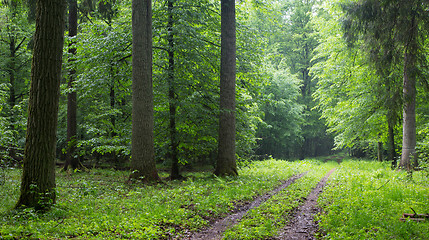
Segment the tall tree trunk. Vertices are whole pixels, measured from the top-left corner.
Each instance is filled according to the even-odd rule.
[[[111,68],[112,86],[111,84],[110,91],[110,109],[113,110],[115,109],[115,104],[116,100],[115,96],[114,79],[113,81],[114,75],[112,68]],[[111,126],[112,126],[110,131],[111,131],[110,135],[111,137],[115,137],[117,135],[116,130],[116,118],[113,114],[110,118]]]
[[[12,115],[12,111],[16,103],[15,86],[15,78],[16,68],[15,64],[16,60],[16,41],[14,36],[13,35],[10,39],[9,47],[10,53],[9,71],[8,69],[9,77],[9,82],[10,86],[9,91],[9,104],[11,112],[11,116]],[[13,129],[13,124],[11,126]]]
[[[47,209],[51,204],[55,203],[56,196],[55,191],[55,156],[57,123],[59,99],[64,35],[65,12],[66,2],[63,0],[37,0],[37,6],[36,28],[34,36],[34,48],[32,65],[31,82],[29,97],[28,117],[26,141],[24,153],[24,161],[20,196],[18,201],[16,207],[34,207],[37,209]]]
[[[175,90],[175,79],[174,72],[175,68],[174,57],[174,39],[173,26],[174,22],[173,15],[174,0],[168,0],[168,19],[167,28],[168,34],[167,38],[168,42],[168,54],[169,64],[168,75],[168,79],[169,95],[168,93],[169,101],[169,117],[170,125],[169,123],[170,143],[170,154],[172,162],[171,169],[171,179],[178,179],[182,178],[179,171],[178,150],[177,132],[176,125],[176,114],[177,106],[176,104],[177,100]]]
[[[406,47],[404,57],[403,93],[404,102],[403,115],[403,143],[401,160],[398,167],[408,170],[411,170],[411,159],[415,157],[416,137],[416,118],[415,114],[416,94],[416,55],[418,47],[417,46],[417,29],[418,27],[415,21],[415,16],[413,16],[410,22],[409,31],[410,31],[408,44]]]
[[[307,100],[308,92],[310,87],[309,82],[310,81],[307,68],[301,71],[302,75],[302,83],[301,90],[302,100],[302,104],[306,105],[303,110],[303,115],[305,116],[309,116],[309,112],[310,110],[308,104],[309,104]],[[310,155],[310,149],[308,149],[308,144],[310,140],[305,131],[306,126],[304,125],[302,130],[303,134],[302,134],[303,139],[300,148],[299,159],[304,161],[305,157],[306,157]],[[305,47],[304,49],[304,53],[305,53],[307,49]]]
[[[154,119],[152,75],[152,15],[151,0],[132,0],[132,23],[133,45],[132,71],[133,91],[132,99],[133,103],[132,116],[132,127],[131,166],[132,172],[129,179],[139,179],[145,181],[159,181],[160,179],[156,168],[154,156]]]
[[[18,53],[27,37],[23,37],[19,43],[17,42],[19,34],[19,31],[14,26],[10,26],[9,42],[9,56],[8,69],[7,71],[9,75],[9,124],[9,128],[12,134],[14,140],[16,140],[16,118],[14,108],[16,106],[17,98],[16,92],[17,80],[17,72],[19,71],[19,67],[17,65],[19,53]],[[8,154],[10,158],[15,160],[20,161],[20,157],[16,156],[17,143],[14,141],[10,141],[8,149]],[[16,1],[11,1],[9,6],[11,17],[11,19],[15,19],[17,14],[19,14],[19,6],[20,2]]]
[[[73,170],[79,168],[79,159],[75,157],[75,152],[77,141],[77,94],[75,90],[72,91],[67,94],[67,146],[66,161],[64,167],[65,171],[70,165]],[[69,16],[68,20],[69,26],[69,36],[74,38],[77,34],[77,0],[69,0]],[[74,84],[74,80],[76,71],[73,67],[69,71],[68,88],[73,90]],[[76,54],[76,48],[72,46],[76,43],[73,40],[70,44],[69,53],[74,57],[69,60],[69,62],[73,62]]]
[[[394,121],[391,116],[391,114],[388,114],[388,160],[391,161],[392,161],[392,167],[396,167],[397,164],[395,147],[394,124],[395,126]]]
[[[236,70],[236,37],[235,0],[221,0],[221,56],[220,79],[220,107],[219,128],[218,151],[218,156],[215,174],[219,176],[231,175],[234,176],[238,175],[235,156],[235,137],[236,133],[235,120],[235,92]]]
[[[16,104],[15,83],[16,69],[16,53],[17,49],[16,44],[16,40],[15,36],[11,36],[9,44],[10,56],[9,71],[8,69],[9,75],[9,95],[10,119],[10,123],[9,128],[15,136],[14,132],[15,128],[15,119],[13,107],[14,108]],[[9,150],[9,155],[13,160],[16,156],[14,155],[16,155],[14,143],[10,143]],[[13,16],[15,15],[13,9]]]
[[[9,127],[14,136],[15,134],[14,132],[15,128],[15,121],[14,108],[16,104],[15,82],[16,74],[16,54],[19,48],[22,43],[17,46],[16,42],[17,38],[15,34],[12,32],[16,31],[15,27],[12,27],[11,31],[13,34],[8,35],[10,39],[9,44],[9,50],[10,56],[9,54],[10,59],[8,68],[9,78],[9,100],[10,116]],[[10,1],[10,6],[11,18],[14,19],[18,13],[18,2],[14,1]],[[15,144],[10,142],[9,149],[9,156],[14,160],[16,156],[15,148]]]

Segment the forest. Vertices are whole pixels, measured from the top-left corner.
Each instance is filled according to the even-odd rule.
[[[424,0],[70,0],[0,0],[0,239],[350,239],[429,239],[429,2]]]

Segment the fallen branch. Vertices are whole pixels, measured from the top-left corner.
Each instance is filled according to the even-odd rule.
[[[403,222],[406,222],[407,220],[419,222],[427,220],[424,218],[400,218],[399,220]]]
[[[426,221],[424,220],[429,219],[429,214],[417,214],[416,211],[412,208],[410,209],[414,212],[413,214],[407,213],[403,213],[403,217],[399,220],[404,222],[408,220],[415,221]]]
[[[377,190],[379,190],[388,183],[390,182],[390,180],[386,180],[388,181],[383,184],[383,185],[376,189]]]

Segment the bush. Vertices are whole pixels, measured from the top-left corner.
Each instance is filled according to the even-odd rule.
[[[418,169],[424,171],[427,176],[429,176],[429,143],[427,142],[423,143],[418,143],[416,147],[416,153],[418,164]]]

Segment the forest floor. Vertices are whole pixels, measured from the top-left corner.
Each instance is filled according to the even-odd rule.
[[[38,212],[33,209],[12,209],[19,195],[20,178],[22,173],[20,169],[3,169],[0,173],[0,239],[199,239],[380,239],[429,239],[429,220],[406,219],[401,221],[403,213],[429,214],[429,173],[425,171],[416,172],[411,175],[401,171],[391,170],[389,163],[345,159],[340,165],[336,158],[296,161],[269,160],[252,162],[249,166],[239,168],[239,177],[229,178],[217,178],[210,172],[186,172],[186,180],[167,181],[163,184],[149,185],[138,183],[126,183],[130,172],[104,169],[93,169],[89,172],[57,172],[57,201],[49,212]],[[161,173],[165,179],[169,174]]]
[[[200,239],[215,240],[222,239],[223,233],[229,228],[233,226],[238,223],[245,214],[252,209],[258,207],[261,203],[265,202],[274,195],[287,187],[295,181],[305,175],[307,173],[301,173],[301,174],[293,176],[287,180],[277,188],[263,195],[258,197],[254,200],[242,206],[237,206],[235,212],[221,219],[211,220],[215,222],[212,225],[203,230],[199,232],[192,233],[187,236],[181,236],[181,239],[189,239],[196,240]]]
[[[304,203],[297,209],[294,210],[289,218],[292,219],[288,225],[278,233],[279,234],[271,239],[307,240],[315,239],[315,235],[318,229],[317,222],[314,221],[314,216],[320,212],[320,210],[317,205],[317,200],[319,195],[322,191],[328,180],[329,176],[333,173],[335,169],[331,169],[323,178],[305,199]],[[258,197],[253,201],[238,208],[236,212],[225,217],[224,218],[215,220],[213,224],[201,231],[190,234],[186,236],[181,236],[181,239],[186,239],[197,240],[201,239],[212,240],[221,240],[226,229],[230,228],[239,222],[244,215],[252,209],[257,207],[270,198],[293,183],[296,180],[304,176],[307,172],[291,177],[277,188],[263,195]]]
[[[318,197],[323,190],[323,188],[327,183],[328,179],[335,170],[336,169],[332,169],[317,185],[311,192],[308,196],[305,201],[293,215],[292,219],[288,225],[283,229],[280,232],[274,239],[304,240],[309,240],[316,239],[316,234],[318,230],[318,223],[314,220],[315,215],[319,213],[320,209],[317,204]]]

